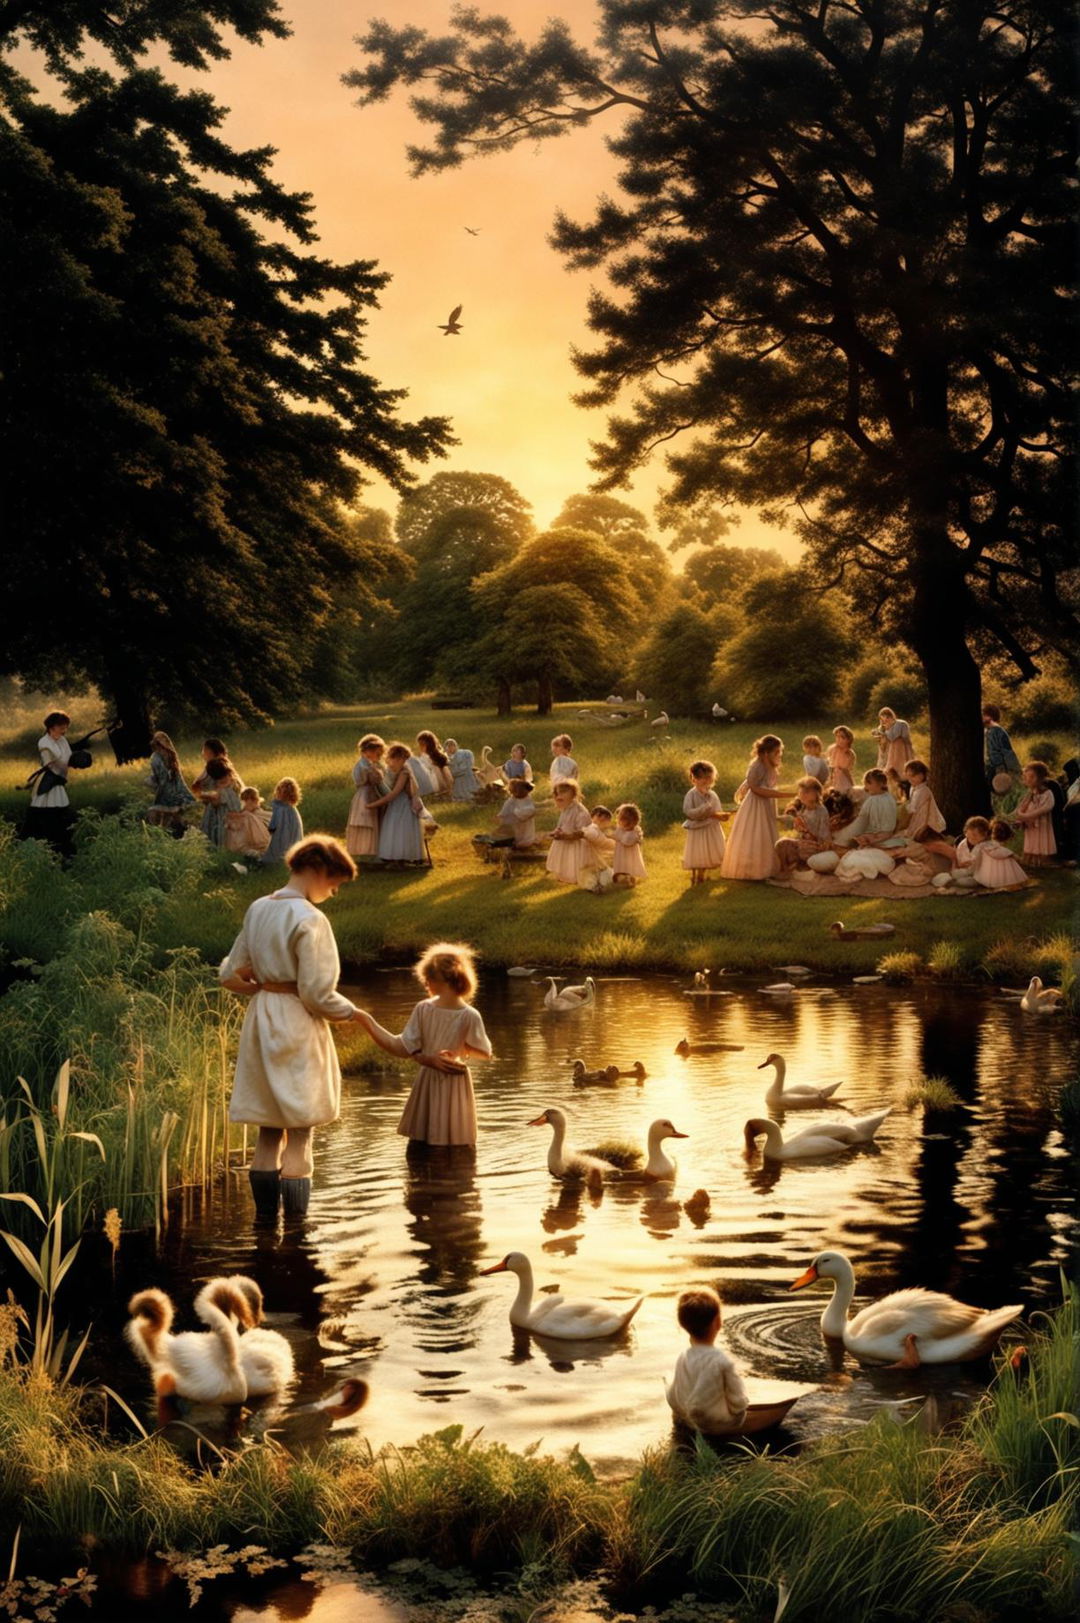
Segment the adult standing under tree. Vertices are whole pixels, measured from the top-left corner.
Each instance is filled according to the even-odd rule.
[[[470,154],[563,135],[608,118],[624,187],[583,224],[559,216],[554,241],[573,266],[608,272],[617,293],[592,292],[588,311],[597,346],[574,356],[586,384],[579,403],[616,409],[594,461],[602,491],[622,484],[666,442],[676,508],[749,505],[793,522],[819,583],[843,582],[867,624],[910,645],[927,674],[934,783],[950,825],[987,800],[980,722],[980,663],[1003,654],[1028,678],[1048,645],[1080,653],[1075,563],[1068,527],[1074,507],[1074,281],[1073,183],[1076,13],[1056,0],[776,0],[763,11],[756,0],[599,0],[600,42],[590,51],[560,22],[547,23],[535,45],[518,38],[508,24],[463,7],[442,38],[376,21],[361,40],[368,64],[346,78],[372,102],[398,85],[415,87],[414,111],[436,130],[430,146],[410,148],[416,172],[455,166]]]
[[[63,711],[54,711],[44,718],[44,732],[37,745],[41,769],[35,776],[33,793],[24,826],[25,837],[44,840],[65,855],[70,852],[73,817],[66,785],[73,750],[66,737],[71,718]]]

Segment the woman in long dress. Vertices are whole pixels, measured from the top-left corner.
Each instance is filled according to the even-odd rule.
[[[471,1006],[478,985],[471,950],[455,943],[437,943],[426,951],[413,971],[429,995],[415,1006],[401,1035],[391,1034],[364,1011],[358,1011],[358,1017],[378,1044],[388,1052],[417,1059],[422,1066],[411,1090],[397,1129],[403,1137],[431,1145],[474,1145],[478,1131],[472,1077],[465,1062],[468,1057],[491,1058],[492,1048],[478,1011]],[[431,1057],[437,1057],[441,1064],[431,1064]]]
[[[895,711],[888,707],[883,707],[879,712],[879,726],[871,733],[878,741],[878,767],[887,772],[893,769],[902,778],[906,761],[916,755],[909,724],[905,721],[896,717]]]
[[[290,878],[284,887],[250,904],[238,935],[218,971],[222,986],[250,999],[241,1034],[229,1114],[232,1121],[255,1124],[259,1131],[249,1175],[258,1215],[276,1216],[279,1200],[288,1215],[302,1215],[308,1207],[313,1166],[311,1140],[314,1127],[336,1120],[340,1109],[340,1067],[329,1024],[356,1019],[356,1007],[336,989],[341,966],[332,926],[318,908],[356,873],[355,864],[338,840],[315,834],[294,847],[289,856]]]
[[[382,810],[378,839],[377,854],[380,861],[389,862],[422,863],[426,857],[424,837],[425,821],[429,820],[414,774],[414,760],[405,744],[392,743],[385,752],[392,777],[392,787],[382,797],[369,803],[372,810]]]
[[[736,813],[728,834],[721,872],[723,877],[733,879],[762,880],[770,878],[776,870],[775,846],[778,836],[776,802],[794,791],[779,786],[779,770],[784,746],[776,735],[765,735],[754,742],[753,754],[746,778],[747,792]]]
[[[66,786],[72,750],[66,736],[71,718],[64,712],[55,711],[44,718],[44,732],[37,745],[40,764],[48,775],[39,778],[27,812],[24,831],[27,838],[41,839],[65,854],[70,851],[73,816]]]
[[[378,854],[380,813],[373,809],[373,803],[382,800],[387,788],[383,763],[386,751],[385,741],[378,735],[369,732],[360,739],[357,748],[359,757],[352,770],[354,792],[347,817],[346,838],[347,849],[353,858],[375,858]]]

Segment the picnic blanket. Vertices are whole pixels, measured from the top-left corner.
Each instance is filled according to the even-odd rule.
[[[1031,888],[1035,881],[1001,890],[939,888],[929,884],[914,886],[901,886],[893,884],[888,877],[865,878],[846,883],[831,874],[818,873],[808,870],[793,870],[788,877],[770,879],[768,883],[778,888],[783,888],[809,898],[847,896],[862,898],[875,897],[894,901],[935,897],[953,899],[965,897],[986,897],[1006,894],[1016,890]]]

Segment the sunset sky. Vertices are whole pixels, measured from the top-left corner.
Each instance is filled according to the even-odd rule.
[[[588,339],[584,322],[589,276],[569,273],[546,242],[557,206],[586,216],[599,192],[613,185],[614,168],[599,128],[575,132],[564,139],[469,163],[458,170],[413,180],[405,157],[405,142],[425,139],[403,96],[362,110],[339,76],[362,61],[353,39],[373,16],[443,31],[451,14],[448,0],[284,0],[294,37],[256,47],[239,44],[233,58],[212,71],[214,93],[231,111],[228,132],[237,142],[278,147],[277,173],[285,185],[314,193],[322,250],[336,259],[371,258],[394,277],[369,325],[367,356],[381,382],[409,389],[408,415],[448,414],[462,443],[441,466],[492,472],[508,477],[533,504],[538,524],[550,523],[567,495],[587,488],[589,442],[602,434],[604,414],[579,410],[569,399],[578,382],[570,361],[570,346]],[[531,34],[553,13],[566,16],[589,38],[594,10],[590,0],[501,0],[491,6]],[[746,513],[730,540],[775,545],[795,557],[798,545]],[[650,510],[664,476],[659,459],[623,496]],[[462,335],[446,339],[436,328],[458,302],[464,305]],[[368,500],[393,507],[396,498],[384,486],[372,485]]]

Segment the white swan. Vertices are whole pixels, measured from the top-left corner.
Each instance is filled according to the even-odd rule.
[[[744,1130],[746,1150],[749,1155],[756,1147],[756,1140],[764,1134],[766,1141],[763,1151],[765,1159],[784,1161],[829,1155],[842,1152],[855,1144],[870,1142],[881,1123],[888,1114],[888,1110],[875,1116],[854,1119],[851,1123],[825,1123],[806,1129],[786,1140],[775,1122],[761,1118],[747,1120]]]
[[[784,997],[789,996],[795,992],[797,988],[791,981],[772,984],[761,989],[764,994],[768,995]]]
[[[481,760],[474,768],[475,775],[483,785],[488,786],[501,780],[502,774],[501,768],[492,761],[492,747],[485,744],[482,748]]]
[[[799,1289],[821,1278],[835,1281],[834,1289],[820,1321],[824,1335],[842,1340],[845,1347],[859,1360],[892,1364],[900,1368],[915,1368],[922,1364],[967,1361],[989,1356],[1006,1325],[1021,1315],[1022,1304],[987,1310],[967,1305],[943,1293],[919,1288],[896,1291],[860,1311],[849,1321],[847,1315],[855,1290],[855,1276],[849,1259],[841,1252],[827,1251],[818,1255],[789,1289]]]
[[[616,1336],[628,1325],[641,1306],[643,1299],[639,1297],[627,1310],[621,1311],[613,1304],[589,1300],[566,1300],[560,1295],[545,1295],[533,1306],[534,1284],[531,1262],[522,1252],[510,1252],[496,1265],[480,1271],[481,1277],[504,1271],[513,1272],[519,1279],[518,1291],[510,1309],[510,1321],[516,1327],[559,1339],[580,1340]]]
[[[1020,1008],[1027,1013],[1045,1015],[1060,1012],[1063,1007],[1063,994],[1059,988],[1045,988],[1040,977],[1034,975],[1020,1000]]]
[[[243,1402],[249,1391],[240,1356],[240,1338],[233,1315],[246,1324],[251,1322],[248,1301],[236,1291],[229,1280],[219,1277],[210,1281],[195,1299],[195,1312],[208,1327],[207,1331],[171,1333],[175,1307],[167,1295],[154,1287],[136,1294],[129,1303],[130,1320],[125,1328],[125,1336],[136,1355],[149,1367],[158,1398],[175,1395],[197,1403],[234,1404]]]
[[[263,1310],[263,1294],[258,1284],[248,1276],[230,1276],[227,1282],[247,1304],[249,1328],[243,1330],[240,1339],[240,1360],[246,1380],[248,1397],[262,1396],[279,1391],[291,1382],[295,1374],[293,1352],[288,1340],[278,1332],[262,1326]]]
[[[677,1131],[669,1119],[661,1118],[653,1121],[648,1130],[647,1141],[648,1155],[642,1175],[647,1178],[661,1180],[675,1179],[678,1164],[662,1150],[663,1140],[670,1138],[684,1139],[690,1135]]]
[[[786,1063],[784,1057],[773,1052],[757,1069],[772,1066],[776,1074],[765,1095],[767,1105],[777,1109],[795,1109],[810,1108],[827,1104],[844,1084],[839,1082],[821,1087],[802,1084],[785,1087]]]
[[[661,728],[669,725],[669,717],[666,710],[662,710],[650,724],[654,728]]]
[[[583,984],[575,986],[567,986],[560,992],[554,977],[548,976],[549,987],[544,997],[544,1006],[549,1010],[559,1012],[573,1011],[593,1003],[595,996],[595,981],[588,976]]]
[[[549,1107],[536,1118],[529,1121],[530,1126],[551,1125],[553,1133],[547,1156],[548,1169],[552,1176],[566,1180],[585,1181],[591,1188],[600,1188],[605,1175],[615,1174],[614,1165],[596,1156],[567,1149],[565,1143],[567,1120],[565,1113],[556,1107]]]

